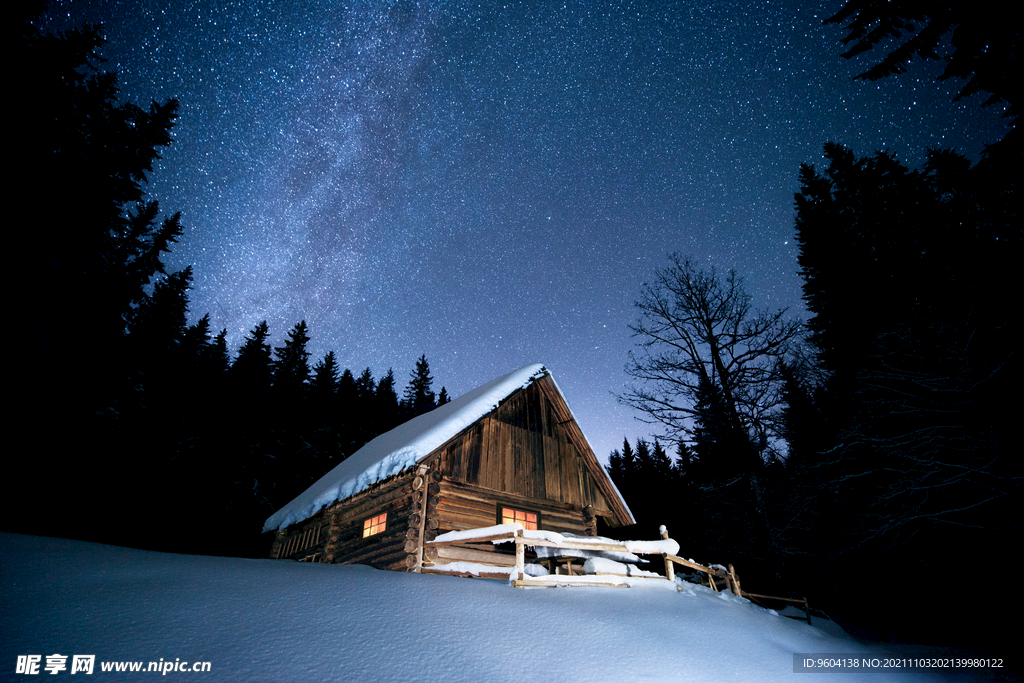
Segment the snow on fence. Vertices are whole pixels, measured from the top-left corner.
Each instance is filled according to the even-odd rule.
[[[639,580],[664,579],[660,575],[637,569],[635,565],[626,563],[639,561],[638,554],[663,554],[678,551],[678,543],[671,539],[659,541],[620,541],[599,537],[585,537],[540,530],[527,530],[519,522],[494,526],[446,533],[425,544],[429,549],[459,546],[476,555],[464,557],[487,560],[487,564],[468,562],[452,562],[423,567],[422,572],[511,579],[515,587],[573,585],[630,586]],[[515,565],[496,565],[492,562],[512,557],[480,552],[474,544],[487,543],[495,544],[515,543]],[[540,559],[550,562],[547,571],[535,564],[526,565],[524,549],[528,546],[535,549]],[[577,574],[571,564],[573,560],[578,560],[578,569],[591,569],[587,575]],[[559,562],[569,567],[566,575],[557,574]]]
[[[448,532],[425,544],[436,563],[422,566],[423,573],[507,579],[516,587],[586,585],[626,587],[651,579],[675,581],[675,564],[704,574],[708,586],[717,592],[727,587],[736,596],[757,600],[778,601],[796,605],[804,611],[810,624],[810,614],[806,598],[797,599],[744,592],[733,565],[726,567],[720,565],[704,566],[678,556],[679,544],[669,536],[665,526],[660,527],[661,541],[621,541],[600,537],[579,536],[540,530],[527,530],[518,522],[468,530]],[[510,556],[482,552],[472,544],[490,543],[496,545],[510,542],[515,544],[515,565],[496,564]],[[632,562],[640,561],[637,555],[662,555],[666,576],[638,569]],[[462,549],[455,557],[481,561],[457,561],[438,563],[437,548],[458,547]],[[540,559],[549,561],[546,569],[525,562],[525,547],[532,547]],[[559,563],[568,570],[566,574],[558,575]],[[574,560],[581,561],[576,568],[571,564]],[[581,569],[586,573],[579,575],[575,569]]]

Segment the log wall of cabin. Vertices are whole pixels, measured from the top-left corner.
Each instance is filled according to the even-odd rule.
[[[591,506],[601,514],[610,515],[610,506],[587,468],[573,439],[571,415],[561,415],[544,390],[543,383],[547,378],[542,378],[524,389],[513,394],[492,412],[443,447],[433,465],[453,481],[481,487],[536,501],[553,501],[580,508]]]
[[[500,523],[499,515],[501,506],[538,513],[540,517],[540,528],[550,531],[581,534],[593,533],[593,517],[578,506],[490,490],[443,478],[439,487],[437,511],[438,532],[470,529],[489,526]]]
[[[438,488],[436,515],[439,533],[483,527],[500,523],[499,515],[502,506],[539,514],[539,527],[544,530],[593,536],[596,532],[596,519],[591,508],[582,509],[575,505],[505,493],[442,478]],[[468,562],[505,567],[515,564],[515,548],[513,544],[495,544],[488,542],[476,544],[469,542],[455,546],[429,547],[424,554],[424,566],[429,567],[454,562]]]
[[[327,511],[331,524],[329,542],[325,551],[326,561],[347,564],[365,564],[380,569],[405,570],[414,567],[419,544],[421,517],[430,513],[424,505],[425,491],[431,484],[429,477],[418,477],[414,472],[397,476],[330,507]],[[386,526],[383,532],[363,538],[364,521],[387,512]],[[429,540],[437,534],[428,528],[425,534]]]

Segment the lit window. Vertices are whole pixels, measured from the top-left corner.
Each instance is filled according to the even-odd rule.
[[[363,532],[363,538],[380,533],[385,530],[387,513],[383,513],[383,514],[370,518],[364,521]]]
[[[502,508],[501,514],[502,516],[502,524],[517,522],[523,525],[524,529],[531,530],[538,530],[537,514],[506,508]]]

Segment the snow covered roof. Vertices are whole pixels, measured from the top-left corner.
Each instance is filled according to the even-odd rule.
[[[282,529],[309,518],[328,505],[351,496],[414,465],[444,443],[494,409],[502,400],[549,372],[540,364],[531,364],[496,379],[428,413],[419,416],[375,438],[329,472],[289,503],[269,517],[265,522],[264,531]]]

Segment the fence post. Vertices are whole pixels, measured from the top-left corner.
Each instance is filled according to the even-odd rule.
[[[664,554],[663,555],[667,580],[674,582],[674,569],[672,561]],[[662,540],[668,540],[669,536],[665,525],[660,525],[660,532]]]
[[[733,565],[729,564],[728,566],[729,576],[731,587],[734,593],[738,597],[742,597],[742,592],[739,580],[735,572]]]
[[[516,567],[519,579],[524,580],[525,560],[525,544],[519,541],[524,535],[522,529],[515,531],[516,539]]]

